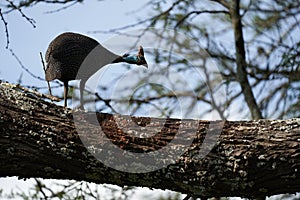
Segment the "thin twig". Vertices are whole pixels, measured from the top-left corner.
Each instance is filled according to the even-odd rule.
[[[106,34],[117,33],[117,34],[121,33],[122,30],[125,30],[130,28],[134,28],[151,20],[152,20],[152,16],[151,18],[139,21],[135,23],[127,25],[117,28],[115,28],[103,31],[103,30],[91,31],[87,32],[93,34],[99,33]]]
[[[65,10],[77,4],[78,2],[79,1],[74,1],[76,2],[73,2],[70,4],[62,7],[58,9],[45,12],[45,14],[50,14],[62,11],[63,10]]]
[[[15,5],[12,1],[8,0],[6,0],[9,4],[10,2],[10,6],[14,9],[18,11],[19,11],[19,12],[22,16],[23,17],[31,24],[33,28],[36,28],[35,22],[36,23],[34,19],[32,18],[30,18],[26,15],[24,13],[21,9],[21,8]]]
[[[38,189],[42,194],[45,200],[46,199],[48,198],[44,191],[43,190],[43,184],[36,178],[33,179],[36,181],[36,185]]]
[[[188,13],[177,22],[175,26],[175,29],[179,27],[184,21],[192,15],[195,14],[195,15],[206,14],[228,14],[229,16],[229,12],[224,10],[205,10],[201,11],[192,11]]]
[[[184,200],[188,200],[193,196],[189,194],[184,198],[182,199]]]
[[[34,78],[38,79],[39,80],[44,81],[45,79],[38,76],[37,76],[31,72],[28,68],[26,68],[22,62],[14,52],[12,49],[9,49],[9,50],[14,58],[15,58],[21,67],[23,69],[30,75]]]
[[[94,93],[97,98],[97,100],[103,101],[105,105],[111,109],[113,113],[119,113],[112,107],[113,106],[109,103],[113,100],[109,99],[104,99],[98,94],[100,93]]]
[[[8,28],[8,24],[5,20],[1,9],[0,7],[0,16],[5,28],[6,38],[6,49],[8,49],[9,43],[9,37]]]
[[[40,52],[40,56],[43,67],[43,69],[46,75],[46,68],[43,58],[42,52]],[[50,83],[51,82],[47,81],[48,89],[50,95],[52,96],[52,91],[51,90]]]

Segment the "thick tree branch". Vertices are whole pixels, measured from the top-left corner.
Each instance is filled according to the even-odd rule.
[[[22,178],[37,177],[59,179],[68,179],[81,180],[98,183],[109,183],[118,185],[139,186],[153,188],[168,189],[197,196],[208,197],[236,196],[245,197],[261,197],[284,193],[300,192],[300,119],[280,120],[266,120],[235,122],[226,122],[223,127],[223,122],[214,122],[194,120],[164,119],[136,117],[130,118],[151,137],[134,137],[129,134],[130,130],[125,131],[119,128],[118,123],[129,124],[128,116],[117,116],[97,113],[98,122],[91,124],[88,119],[96,114],[86,112],[69,110],[44,101],[32,94],[20,91],[1,83],[0,88],[0,177],[15,176]],[[185,153],[179,157],[175,162],[162,169],[146,173],[127,173],[108,167],[91,155],[81,141],[74,124],[75,116],[80,117],[80,123],[86,127],[86,133],[82,128],[80,132],[90,141],[95,151],[106,150],[105,146],[109,143],[113,143],[121,149],[133,152],[153,152],[164,147],[178,134],[182,134],[187,139],[193,136],[191,129],[191,124],[196,123],[198,128],[191,144]],[[212,135],[207,133],[223,130],[209,154],[203,158],[198,157],[200,150],[208,147],[202,141],[213,141]],[[107,138],[96,140],[100,125]],[[173,145],[174,149],[181,146],[180,142]],[[114,157],[107,157],[107,163]],[[122,153],[118,155],[112,155],[122,158]],[[120,158],[120,165],[124,164]],[[161,126],[160,130],[156,129]]]

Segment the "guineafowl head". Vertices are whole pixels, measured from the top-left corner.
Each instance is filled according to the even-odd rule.
[[[137,54],[135,55],[131,55],[127,53],[122,56],[121,57],[116,59],[115,62],[125,62],[131,64],[142,65],[146,67],[147,69],[148,67],[146,60],[144,56],[144,52],[142,46],[140,46]]]
[[[144,54],[143,47],[141,46],[139,46],[138,52],[136,56],[137,56],[137,65],[142,65],[148,68],[148,65],[144,56]]]

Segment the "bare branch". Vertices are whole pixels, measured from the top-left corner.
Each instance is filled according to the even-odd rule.
[[[79,2],[77,1],[73,1],[75,2],[68,4],[70,5],[67,5],[55,10],[45,12],[46,14],[50,14],[62,11],[63,10],[65,10],[77,4]]]
[[[23,17],[31,24],[33,28],[36,28],[35,22],[36,23],[34,19],[32,18],[30,18],[26,15],[24,13],[21,9],[21,8],[16,6],[11,0],[7,0],[5,1],[9,2],[10,6],[15,10],[17,10],[22,16]]]
[[[34,179],[36,183],[37,188],[42,194],[44,198],[44,199],[48,199],[48,197],[43,190],[44,187],[41,181],[36,178],[34,178]]]
[[[223,0],[210,0],[213,2],[219,3],[219,4],[228,9],[230,8],[230,6],[228,2],[229,1]]]
[[[186,14],[183,18],[179,20],[175,26],[175,28],[176,28],[181,25],[184,21],[192,15],[198,15],[207,13],[208,14],[225,14],[229,15],[230,13],[228,11],[222,10],[204,10],[202,11],[192,11]]]
[[[6,49],[8,49],[9,45],[9,35],[8,28],[8,24],[4,18],[1,8],[0,9],[0,14],[1,20],[3,23],[5,28],[6,38]]]
[[[243,92],[245,100],[251,113],[253,119],[259,119],[263,118],[260,110],[258,106],[251,87],[248,79],[247,74],[246,68],[247,68],[245,46],[242,24],[241,20],[242,21],[240,13],[240,5],[239,0],[233,0],[232,3],[230,11],[231,13],[231,19],[234,31],[235,45],[236,55],[237,75],[237,79],[239,82]]]
[[[14,52],[12,49],[9,49],[9,50],[14,58],[15,58],[23,70],[24,70],[30,75],[34,78],[39,79],[37,80],[45,81],[45,79],[38,76],[37,76],[33,73],[26,67],[25,66],[22,62]]]
[[[42,52],[40,52],[40,56],[43,67],[44,72],[46,75],[46,68],[43,57]],[[52,93],[50,83],[51,82],[47,81],[48,89],[49,94],[52,96]]]
[[[28,7],[36,4],[39,3],[56,4],[63,4],[72,3],[70,4],[76,3],[80,3],[84,1],[82,0],[26,0],[28,1],[24,0],[26,1],[21,1],[17,7]]]

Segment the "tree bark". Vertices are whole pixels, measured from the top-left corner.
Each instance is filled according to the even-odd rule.
[[[199,120],[188,120],[135,117],[105,114],[70,110],[45,101],[28,92],[24,92],[6,83],[0,83],[0,177],[15,176],[22,178],[36,177],[58,179],[71,179],[99,183],[107,183],[119,185],[138,186],[162,189],[167,189],[196,196],[207,197],[223,197],[227,196],[254,197],[262,197],[284,193],[300,192],[300,119],[278,120],[268,120],[225,122],[214,122]],[[191,124],[197,124],[197,131],[187,150],[176,158],[176,161],[160,169],[143,173],[130,173],[115,169],[96,159],[93,155],[84,145],[80,134],[84,134],[84,139],[89,141],[94,151],[106,150],[105,145],[112,143],[125,151],[129,151],[142,154],[157,151],[173,141],[180,129],[183,140],[192,137]],[[118,123],[129,124],[133,121],[148,134],[153,134],[148,137],[138,137],[128,134],[131,130],[120,129]],[[210,148],[204,145],[205,141],[212,141],[212,148],[207,155],[201,158],[198,156],[201,149]],[[74,121],[75,117],[82,124],[88,123],[87,129],[78,129]],[[99,126],[106,136],[101,140],[96,140]],[[222,131],[215,141],[210,133]],[[88,119],[95,114],[98,121],[93,124]],[[174,149],[180,146],[181,142],[173,144]],[[122,155],[120,155],[120,165],[122,165]],[[105,161],[109,162],[113,158],[109,158]],[[159,131],[155,128],[162,127]],[[165,158],[160,161],[165,162]]]

